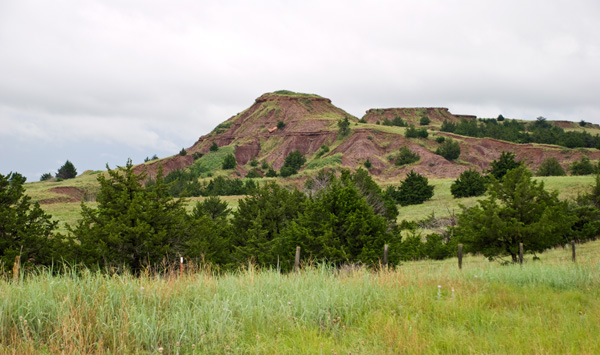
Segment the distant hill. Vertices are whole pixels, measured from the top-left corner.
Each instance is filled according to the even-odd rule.
[[[199,164],[193,157],[193,153],[210,155],[210,148],[214,143],[235,155],[237,162],[236,170],[227,174],[243,177],[252,169],[248,163],[254,159],[277,170],[281,167],[287,154],[298,149],[307,157],[307,163],[300,176],[310,175],[322,167],[355,169],[362,166],[368,159],[371,164],[370,172],[380,180],[399,179],[412,169],[430,178],[455,178],[463,171],[471,168],[481,171],[488,169],[491,162],[499,157],[502,151],[512,152],[532,170],[536,170],[545,158],[554,157],[565,167],[585,154],[593,160],[600,158],[600,150],[583,148],[570,149],[556,145],[531,143],[521,144],[490,138],[477,138],[440,131],[443,122],[477,121],[477,116],[452,114],[447,108],[397,108],[371,109],[360,119],[333,105],[329,99],[313,94],[303,94],[283,90],[261,95],[248,109],[231,117],[220,124],[210,133],[199,138],[187,151],[186,157],[178,155],[138,166],[138,170],[146,169],[150,176],[155,176],[159,163],[163,165],[165,173]],[[449,161],[436,154],[438,136],[453,138],[461,145],[461,156],[455,161]],[[416,163],[399,167],[390,160],[404,146],[419,154],[421,159]],[[591,136],[600,133],[600,127],[588,124],[584,126],[574,122],[558,121],[547,123],[568,131],[586,131]],[[391,125],[400,121],[404,124],[427,129],[429,138],[405,138],[405,132],[407,128]],[[349,119],[351,131],[348,136],[341,138],[338,134],[338,121]],[[423,117],[429,122],[421,127]],[[328,152],[320,152],[322,147],[328,147]]]

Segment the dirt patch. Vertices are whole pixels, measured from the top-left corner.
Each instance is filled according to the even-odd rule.
[[[71,202],[81,202],[84,197],[85,193],[84,191],[78,188],[72,187],[55,187],[48,190],[60,196],[58,196],[53,198],[45,199],[38,201],[41,204],[68,203]]]
[[[138,165],[133,168],[135,174],[146,173],[148,178],[155,179],[160,166],[162,166],[163,170],[163,176],[165,176],[169,173],[176,170],[185,168],[193,164],[194,160],[190,153],[184,156],[178,155],[156,161],[149,162],[144,164]]]
[[[362,119],[369,123],[375,124],[379,121],[381,123],[386,119],[391,121],[396,117],[400,117],[408,124],[419,126],[421,117],[425,116],[429,118],[431,122],[430,124],[440,124],[445,120],[452,122],[459,122],[461,118],[475,119],[477,116],[461,115],[455,115],[449,112],[449,108],[437,107],[417,107],[413,108],[400,108],[368,109]]]

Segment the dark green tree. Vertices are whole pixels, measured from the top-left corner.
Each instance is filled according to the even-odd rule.
[[[419,122],[421,126],[429,125],[430,124],[430,120],[428,116],[423,116],[421,117]]]
[[[490,170],[490,174],[494,176],[497,179],[502,179],[505,174],[510,170],[520,167],[523,163],[515,161],[515,154],[510,152],[502,151],[500,156],[498,160],[491,161]]]
[[[253,167],[257,167],[259,164],[258,160],[255,159],[257,158],[253,158],[249,163],[249,165]]]
[[[280,130],[281,130],[286,126],[285,122],[281,121],[283,120],[278,120],[276,127]]]
[[[572,175],[588,175],[596,173],[596,169],[593,165],[590,160],[587,156],[582,156],[580,160],[579,161],[575,161],[569,166],[569,170]]]
[[[518,260],[519,243],[523,243],[525,252],[537,253],[563,242],[570,231],[571,226],[575,221],[574,217],[569,213],[567,203],[559,200],[556,192],[550,193],[545,190],[543,182],[539,183],[531,178],[531,174],[523,165],[509,171],[501,181],[492,177],[488,192],[488,198],[480,201],[478,206],[467,208],[463,206],[463,211],[458,218],[458,223],[455,234],[471,253],[480,253],[491,259],[508,255],[514,263]]]
[[[395,116],[395,117],[392,121],[392,125],[395,126],[404,127],[406,126],[406,122],[399,116]]]
[[[539,167],[536,176],[564,176],[566,175],[565,171],[560,164],[556,158],[552,157],[552,158],[545,159]]]
[[[216,142],[213,141],[212,144],[209,149],[210,151],[214,152],[218,151],[219,148]]]
[[[141,183],[145,178],[145,174],[134,174],[132,160],[128,160],[126,166],[115,170],[108,168],[108,178],[101,174],[97,177],[101,188],[96,198],[97,209],[81,204],[81,220],[74,228],[68,227],[79,244],[77,255],[77,261],[83,262],[89,266],[99,266],[103,268],[127,268],[138,274],[146,266],[158,265],[163,260],[173,260],[183,252],[185,229],[185,211],[182,200],[174,200],[169,194],[160,168],[154,183],[150,188],[144,188]]]
[[[469,197],[474,196],[478,196],[482,195],[486,192],[488,179],[484,176],[481,175],[478,171],[469,169],[465,171],[460,175],[458,179],[453,182],[451,186],[451,194],[456,198]]]
[[[456,124],[452,122],[445,120],[444,120],[441,126],[440,130],[443,132],[454,132],[456,129]]]
[[[504,116],[501,114],[497,117],[497,121],[501,122],[505,120]]]
[[[337,124],[338,126],[338,134],[340,137],[344,137],[350,134],[350,123],[348,117],[346,116],[343,120],[339,120]]]
[[[408,138],[426,138],[428,137],[428,133],[426,128],[422,128],[418,129],[413,125],[409,125],[405,132],[405,137]]]
[[[59,168],[58,173],[57,171],[56,177],[62,179],[70,179],[76,177],[77,173],[77,172],[73,164],[68,160],[67,160],[65,164]]]
[[[411,170],[411,172],[407,175],[406,179],[402,181],[400,186],[396,188],[391,185],[385,192],[394,200],[398,203],[403,206],[418,204],[420,204],[429,199],[434,195],[434,186],[429,185],[427,178]]]
[[[187,151],[183,148],[182,149],[179,153],[180,156],[184,156],[187,155]]]
[[[225,170],[230,169],[234,169],[237,163],[234,154],[230,153],[224,159],[222,164],[222,168]]]
[[[460,156],[461,150],[459,143],[450,138],[445,140],[441,144],[436,150],[436,154],[440,155],[447,160],[451,161],[456,160]]]
[[[232,255],[236,263],[241,264],[245,263],[250,259],[262,266],[276,265],[280,241],[279,237],[290,221],[296,218],[302,209],[306,198],[304,194],[297,190],[290,191],[274,183],[268,183],[258,188],[253,194],[239,201],[238,209],[233,212],[232,224],[233,228],[232,244],[234,248]]]
[[[386,233],[388,225],[384,217],[375,213],[364,196],[352,181],[350,175],[346,173],[339,180],[334,176],[324,188],[320,190],[306,202],[306,206],[297,219],[291,222],[289,226],[283,234],[283,251],[287,251],[285,260],[293,260],[294,246],[298,245],[302,247],[304,260],[323,260],[336,264],[359,262],[375,265],[381,257],[381,251],[385,243],[389,241],[392,237]]]
[[[295,150],[287,155],[285,159],[284,164],[280,170],[280,176],[285,177],[296,174],[299,170],[305,163],[306,159],[302,153],[298,150]]]
[[[41,175],[40,180],[41,181],[47,181],[52,179],[53,178],[51,173],[45,173]]]
[[[0,174],[0,270],[9,271],[12,267],[16,257],[20,255],[20,259],[23,266],[40,265],[51,265],[53,257],[60,256],[59,248],[62,241],[61,237],[55,234],[57,222],[52,221],[52,217],[44,212],[38,203],[31,203],[31,198],[25,194],[24,184],[27,179],[18,173],[9,173],[7,176]]]
[[[207,199],[197,202],[191,214],[187,216],[186,231],[185,254],[186,256],[209,263],[221,265],[226,265],[231,263],[231,227],[227,219],[231,212],[228,204],[217,197],[208,197]]]
[[[406,146],[402,146],[399,153],[394,160],[394,165],[399,166],[411,164],[420,160],[420,156],[419,154],[412,151]]]

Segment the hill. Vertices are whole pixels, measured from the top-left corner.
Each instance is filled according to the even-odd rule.
[[[512,152],[532,170],[536,170],[545,159],[552,157],[557,159],[565,169],[574,161],[585,155],[594,160],[600,158],[600,150],[583,148],[571,149],[553,144],[526,143],[522,144],[492,138],[474,137],[440,131],[444,122],[458,123],[463,121],[477,124],[477,116],[452,114],[447,108],[400,108],[370,109],[360,120],[332,104],[331,100],[314,94],[303,94],[283,90],[261,95],[249,108],[218,125],[212,132],[199,138],[187,151],[187,156],[175,156],[139,166],[138,170],[146,169],[151,177],[155,175],[159,165],[167,172],[204,163],[193,159],[193,155],[205,154],[210,155],[213,143],[219,147],[232,150],[237,162],[237,168],[229,175],[244,176],[253,168],[248,163],[255,160],[277,170],[282,166],[285,158],[291,151],[298,150],[306,156],[307,164],[301,172],[300,177],[308,176],[322,167],[355,169],[361,166],[368,160],[371,164],[370,173],[381,181],[402,178],[412,169],[430,178],[455,178],[462,172],[470,168],[483,171],[489,168],[491,162],[499,157],[502,151]],[[449,161],[434,153],[440,144],[436,139],[439,135],[454,139],[461,145],[461,156],[455,161]],[[600,132],[599,127],[588,124],[584,127],[576,123],[561,121],[547,125],[568,132],[589,132],[589,137]],[[403,166],[394,165],[393,158],[404,145],[421,157],[418,162]],[[429,138],[405,138],[406,124],[427,129]],[[338,122],[347,118],[350,123],[350,134],[344,137],[338,135]],[[510,120],[527,128],[532,122]],[[403,122],[401,126],[393,125],[394,119],[399,119]],[[421,126],[423,116],[427,118],[427,123]],[[266,169],[258,169],[260,174],[264,174]],[[213,170],[210,175],[223,173]],[[550,137],[546,142],[555,143]]]

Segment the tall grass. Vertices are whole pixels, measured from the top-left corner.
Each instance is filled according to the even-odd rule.
[[[542,256],[542,260],[522,265],[501,266],[473,257],[466,258],[462,272],[456,266],[456,260],[406,263],[389,270],[334,269],[324,265],[305,267],[299,274],[280,274],[272,270],[241,269],[237,272],[218,275],[207,269],[186,273],[181,278],[175,273],[164,275],[109,275],[73,268],[57,277],[49,270],[29,274],[16,284],[8,280],[0,281],[0,353],[151,353],[161,351],[165,353],[437,353],[600,353],[598,340],[600,312],[600,264],[597,252],[599,243],[580,248],[581,262],[574,264],[567,260],[568,250],[556,250]]]

